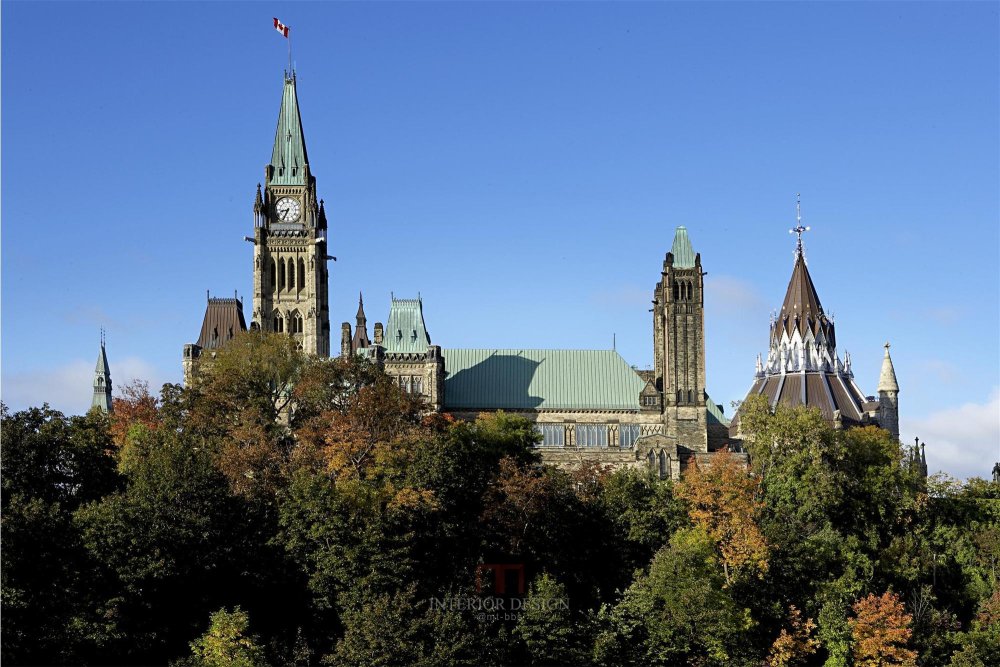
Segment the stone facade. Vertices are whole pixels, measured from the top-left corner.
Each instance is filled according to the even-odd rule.
[[[424,396],[430,410],[447,412],[457,418],[471,420],[484,412],[499,410],[525,417],[535,423],[542,440],[538,449],[546,462],[570,468],[587,462],[616,467],[648,468],[663,478],[678,478],[683,468],[696,457],[706,457],[729,444],[728,422],[706,393],[703,274],[700,255],[694,253],[685,228],[678,228],[654,290],[653,333],[655,368],[646,372],[630,368],[614,351],[522,350],[448,350],[431,344],[420,299],[393,299],[387,324],[375,323],[374,342],[368,343],[363,307],[359,307],[354,330],[346,321],[342,326],[341,351],[371,357],[408,392]],[[594,387],[598,390],[566,393],[565,386]]]

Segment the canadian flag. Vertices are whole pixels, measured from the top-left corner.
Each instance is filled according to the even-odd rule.
[[[275,29],[285,37],[287,38],[289,33],[289,27],[281,22],[278,18],[273,18]]]

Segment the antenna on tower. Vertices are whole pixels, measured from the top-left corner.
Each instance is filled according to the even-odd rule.
[[[790,235],[792,233],[797,234],[797,244],[795,252],[796,257],[803,255],[802,233],[810,230],[810,226],[803,226],[801,223],[801,216],[800,193],[797,193],[796,198],[796,216],[797,226],[789,231]]]

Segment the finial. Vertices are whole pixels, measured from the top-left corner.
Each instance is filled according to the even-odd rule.
[[[210,291],[208,288],[206,291],[206,295],[207,301],[210,301]]]
[[[362,305],[363,303],[363,295],[361,291],[359,291],[359,305]]]
[[[788,232],[797,234],[797,238],[796,257],[803,255],[802,233],[810,230],[810,226],[803,226],[801,223],[801,215],[800,194],[797,192],[796,211],[796,216],[797,226]]]
[[[100,337],[101,347],[104,348],[105,346],[106,333],[104,327],[101,327],[100,332]]]
[[[884,345],[884,349],[885,347],[887,354],[890,347],[890,343],[887,341]]]

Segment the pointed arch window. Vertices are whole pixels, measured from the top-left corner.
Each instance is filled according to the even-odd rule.
[[[305,284],[305,265],[304,260],[300,258],[298,261],[298,279],[297,284],[299,292],[304,288]]]
[[[301,314],[296,310],[289,314],[289,332],[293,334],[301,334],[303,331],[303,319]]]
[[[269,287],[273,290],[277,289],[276,266],[275,261],[273,258],[269,260],[269,272],[270,282]]]
[[[273,330],[279,333],[284,332],[284,320],[279,311],[275,311],[273,317]]]
[[[293,258],[289,258],[288,261],[287,271],[288,283],[288,289],[291,290],[295,288],[295,261]]]
[[[659,451],[659,475],[662,480],[668,477],[669,472],[667,456],[664,450]]]
[[[279,259],[277,265],[278,277],[276,288],[278,290],[283,290],[285,286],[285,264],[283,260]]]

